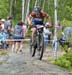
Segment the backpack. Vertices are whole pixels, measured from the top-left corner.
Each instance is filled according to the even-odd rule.
[[[17,36],[22,37],[23,35],[23,27],[18,25],[16,25],[14,29],[14,35]]]

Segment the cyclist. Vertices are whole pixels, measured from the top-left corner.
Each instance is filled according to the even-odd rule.
[[[44,24],[43,21],[44,23],[44,18],[46,18],[50,21],[50,18],[48,14],[45,13],[47,12],[42,11],[40,7],[38,6],[36,6],[36,8],[35,6],[33,10],[28,17],[28,22],[31,27],[32,25],[32,30],[31,28],[32,34],[32,43],[33,45],[34,35],[35,31],[36,33],[36,25],[43,25]],[[52,22],[50,22],[50,23],[51,23]]]

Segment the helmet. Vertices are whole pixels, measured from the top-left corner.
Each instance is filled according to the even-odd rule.
[[[41,12],[41,8],[38,6],[36,6],[36,8],[35,6],[33,10],[35,14],[37,14]]]
[[[49,25],[49,23],[48,21],[45,25],[45,27],[47,27],[48,29]]]
[[[1,19],[2,22],[5,22],[5,19]]]

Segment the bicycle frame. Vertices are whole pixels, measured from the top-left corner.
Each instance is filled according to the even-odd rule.
[[[38,56],[39,60],[41,60],[43,56],[44,50],[44,42],[43,31],[43,27],[45,26],[40,25],[36,25],[36,29],[37,29],[35,34],[34,35],[34,39],[33,46],[30,46],[30,50],[31,50],[32,57],[35,56],[36,50],[37,49],[40,54],[40,56]]]

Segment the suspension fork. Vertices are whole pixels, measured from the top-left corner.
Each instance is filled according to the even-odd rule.
[[[37,42],[38,42],[37,46],[39,51],[40,51],[40,48],[41,36],[39,32],[38,33],[37,37],[38,36]]]

